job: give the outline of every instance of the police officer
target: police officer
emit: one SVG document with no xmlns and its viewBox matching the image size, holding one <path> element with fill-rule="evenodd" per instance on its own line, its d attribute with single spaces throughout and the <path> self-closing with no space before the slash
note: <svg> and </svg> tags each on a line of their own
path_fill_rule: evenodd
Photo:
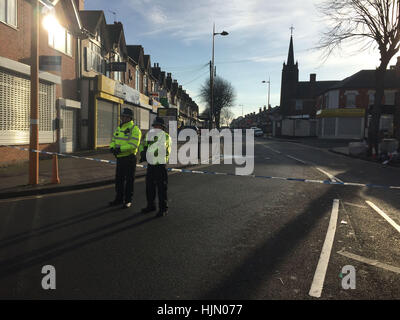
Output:
<svg viewBox="0 0 400 320">
<path fill-rule="evenodd" d="M 146 179 L 146 188 L 147 208 L 142 209 L 142 213 L 148 213 L 156 211 L 155 203 L 156 191 L 158 192 L 159 208 L 157 217 L 162 217 L 168 214 L 168 199 L 167 194 L 168 180 L 168 176 L 166 164 L 168 163 L 169 155 L 171 151 L 172 140 L 167 132 L 165 132 L 166 129 L 164 121 L 162 118 L 157 117 L 152 125 L 154 129 L 149 131 L 140 147 L 141 153 L 141 161 L 147 160 L 148 164 Z M 152 159 L 146 158 L 147 151 L 149 151 L 148 155 L 153 156 Z"/>
<path fill-rule="evenodd" d="M 132 205 L 132 199 L 134 187 L 134 181 L 137 161 L 136 159 L 136 155 L 139 148 L 141 137 L 141 132 L 138 126 L 135 125 L 133 121 L 133 111 L 127 108 L 124 108 L 121 114 L 121 123 L 114 133 L 110 147 L 110 151 L 113 153 L 117 160 L 116 173 L 116 196 L 114 201 L 110 202 L 110 206 L 114 206 L 123 204 L 123 208 L 130 208 Z"/>
</svg>

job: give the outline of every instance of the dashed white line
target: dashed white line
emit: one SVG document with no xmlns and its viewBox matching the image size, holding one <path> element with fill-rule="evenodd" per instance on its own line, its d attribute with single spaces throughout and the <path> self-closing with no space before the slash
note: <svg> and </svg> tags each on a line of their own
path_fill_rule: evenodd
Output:
<svg viewBox="0 0 400 320">
<path fill-rule="evenodd" d="M 314 276 L 311 288 L 308 294 L 313 297 L 320 298 L 322 293 L 323 287 L 328 266 L 332 248 L 333 246 L 336 229 L 338 217 L 339 207 L 339 200 L 335 199 L 333 202 L 330 221 L 324 244 L 321 253 L 317 267 Z"/>
<path fill-rule="evenodd" d="M 268 149 L 278 154 L 282 154 L 283 153 L 279 151 L 269 147 L 262 144 L 262 146 L 263 146 Z"/>
<path fill-rule="evenodd" d="M 379 262 L 380 261 L 370 259 L 360 256 L 341 250 L 343 251 L 336 252 L 339 254 L 348 258 L 373 266 L 386 270 L 400 274 L 400 268 L 383 263 Z"/>
<path fill-rule="evenodd" d="M 300 159 L 294 157 L 290 155 L 285 155 L 288 157 L 303 164 L 307 164 L 307 162 Z"/>
<path fill-rule="evenodd" d="M 384 212 L 373 203 L 370 201 L 366 201 L 367 204 L 379 214 L 391 225 L 400 233 L 400 226 Z"/>
</svg>

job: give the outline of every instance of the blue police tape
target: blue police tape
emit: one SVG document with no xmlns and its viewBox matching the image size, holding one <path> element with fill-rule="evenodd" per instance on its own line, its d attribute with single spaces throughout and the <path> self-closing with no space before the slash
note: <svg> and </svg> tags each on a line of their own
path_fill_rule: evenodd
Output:
<svg viewBox="0 0 400 320">
<path fill-rule="evenodd" d="M 192 170 L 186 169 L 168 168 L 167 170 L 170 172 L 186 173 L 193 174 L 199 174 L 218 175 L 225 176 L 246 177 L 250 177 L 258 179 L 262 179 L 279 180 L 297 182 L 310 183 L 314 183 L 330 185 L 351 186 L 355 187 L 374 188 L 400 190 L 400 186 L 391 186 L 372 184 L 351 183 L 347 182 L 342 182 L 326 180 L 313 180 L 298 178 L 292 178 L 280 177 L 266 176 L 250 175 L 244 176 L 231 173 L 227 173 L 204 171 Z M 6 146 L 20 150 L 50 155 L 57 155 L 62 157 L 69 158 L 81 159 L 116 165 L 116 161 L 85 157 L 80 157 L 72 155 L 64 154 L 53 152 L 43 151 L 13 146 Z M 145 169 L 149 166 L 137 164 L 139 165 L 136 166 Z"/>
</svg>

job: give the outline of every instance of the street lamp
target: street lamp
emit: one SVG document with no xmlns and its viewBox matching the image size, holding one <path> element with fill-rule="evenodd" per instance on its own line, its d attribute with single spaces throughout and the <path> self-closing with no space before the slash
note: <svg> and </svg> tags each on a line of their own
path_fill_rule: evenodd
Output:
<svg viewBox="0 0 400 320">
<path fill-rule="evenodd" d="M 30 98 L 31 105 L 30 112 L 30 139 L 29 144 L 30 148 L 29 159 L 29 184 L 36 185 L 39 183 L 39 154 L 33 150 L 39 150 L 39 29 L 40 3 L 48 8 L 53 8 L 52 3 L 47 0 L 32 0 L 32 23 L 31 46 L 31 63 L 30 85 L 31 83 Z M 47 18 L 47 28 L 51 28 L 54 24 L 55 19 Z"/>
<path fill-rule="evenodd" d="M 213 125 L 214 111 L 214 63 L 214 50 L 215 36 L 217 35 L 226 36 L 230 33 L 223 31 L 220 33 L 216 33 L 215 30 L 215 22 L 213 26 L 212 46 L 212 58 L 210 74 L 211 97 L 210 114 L 210 128 L 211 130 Z"/>
<path fill-rule="evenodd" d="M 268 81 L 262 81 L 262 83 L 268 83 L 268 95 L 267 108 L 269 108 L 270 104 L 270 82 L 271 84 L 270 77 Z"/>
</svg>

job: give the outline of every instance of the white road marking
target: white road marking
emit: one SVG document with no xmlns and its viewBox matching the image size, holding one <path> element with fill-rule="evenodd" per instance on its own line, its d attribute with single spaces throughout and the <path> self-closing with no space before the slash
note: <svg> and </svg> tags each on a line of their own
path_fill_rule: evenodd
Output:
<svg viewBox="0 0 400 320">
<path fill-rule="evenodd" d="M 400 226 L 396 224 L 397 223 L 393 220 L 384 212 L 373 203 L 370 201 L 366 201 L 367 204 L 371 207 L 379 214 L 390 224 L 400 233 Z"/>
<path fill-rule="evenodd" d="M 282 154 L 283 153 L 279 151 L 269 147 L 263 144 L 261 144 L 261 145 L 270 150 L 278 154 Z"/>
<path fill-rule="evenodd" d="M 338 217 L 339 207 L 339 199 L 334 199 L 333 204 L 330 221 L 324 244 L 321 253 L 317 267 L 315 273 L 309 295 L 313 297 L 320 298 L 322 293 L 325 278 L 334 241 Z"/>
<path fill-rule="evenodd" d="M 366 258 L 341 250 L 342 251 L 336 252 L 339 254 L 348 258 L 373 266 L 386 270 L 400 274 L 400 268 L 383 263 L 379 262 L 379 261 Z"/>
<path fill-rule="evenodd" d="M 285 155 L 288 157 L 303 164 L 307 165 L 311 165 L 315 167 L 315 169 L 316 169 L 327 176 L 333 182 L 345 183 L 343 181 L 326 171 L 318 167 L 317 166 L 317 165 L 311 162 L 307 162 L 303 160 L 297 158 L 290 155 Z M 274 152 L 280 154 L 284 154 L 281 152 L 276 150 L 262 144 L 264 147 Z"/>
<path fill-rule="evenodd" d="M 303 164 L 307 164 L 307 162 L 300 159 L 294 157 L 290 155 L 285 155 L 288 157 Z"/>
<path fill-rule="evenodd" d="M 334 182 L 338 182 L 343 183 L 343 181 L 342 181 L 328 172 L 318 167 L 316 167 L 317 170 L 323 173 L 327 176 Z"/>
</svg>

